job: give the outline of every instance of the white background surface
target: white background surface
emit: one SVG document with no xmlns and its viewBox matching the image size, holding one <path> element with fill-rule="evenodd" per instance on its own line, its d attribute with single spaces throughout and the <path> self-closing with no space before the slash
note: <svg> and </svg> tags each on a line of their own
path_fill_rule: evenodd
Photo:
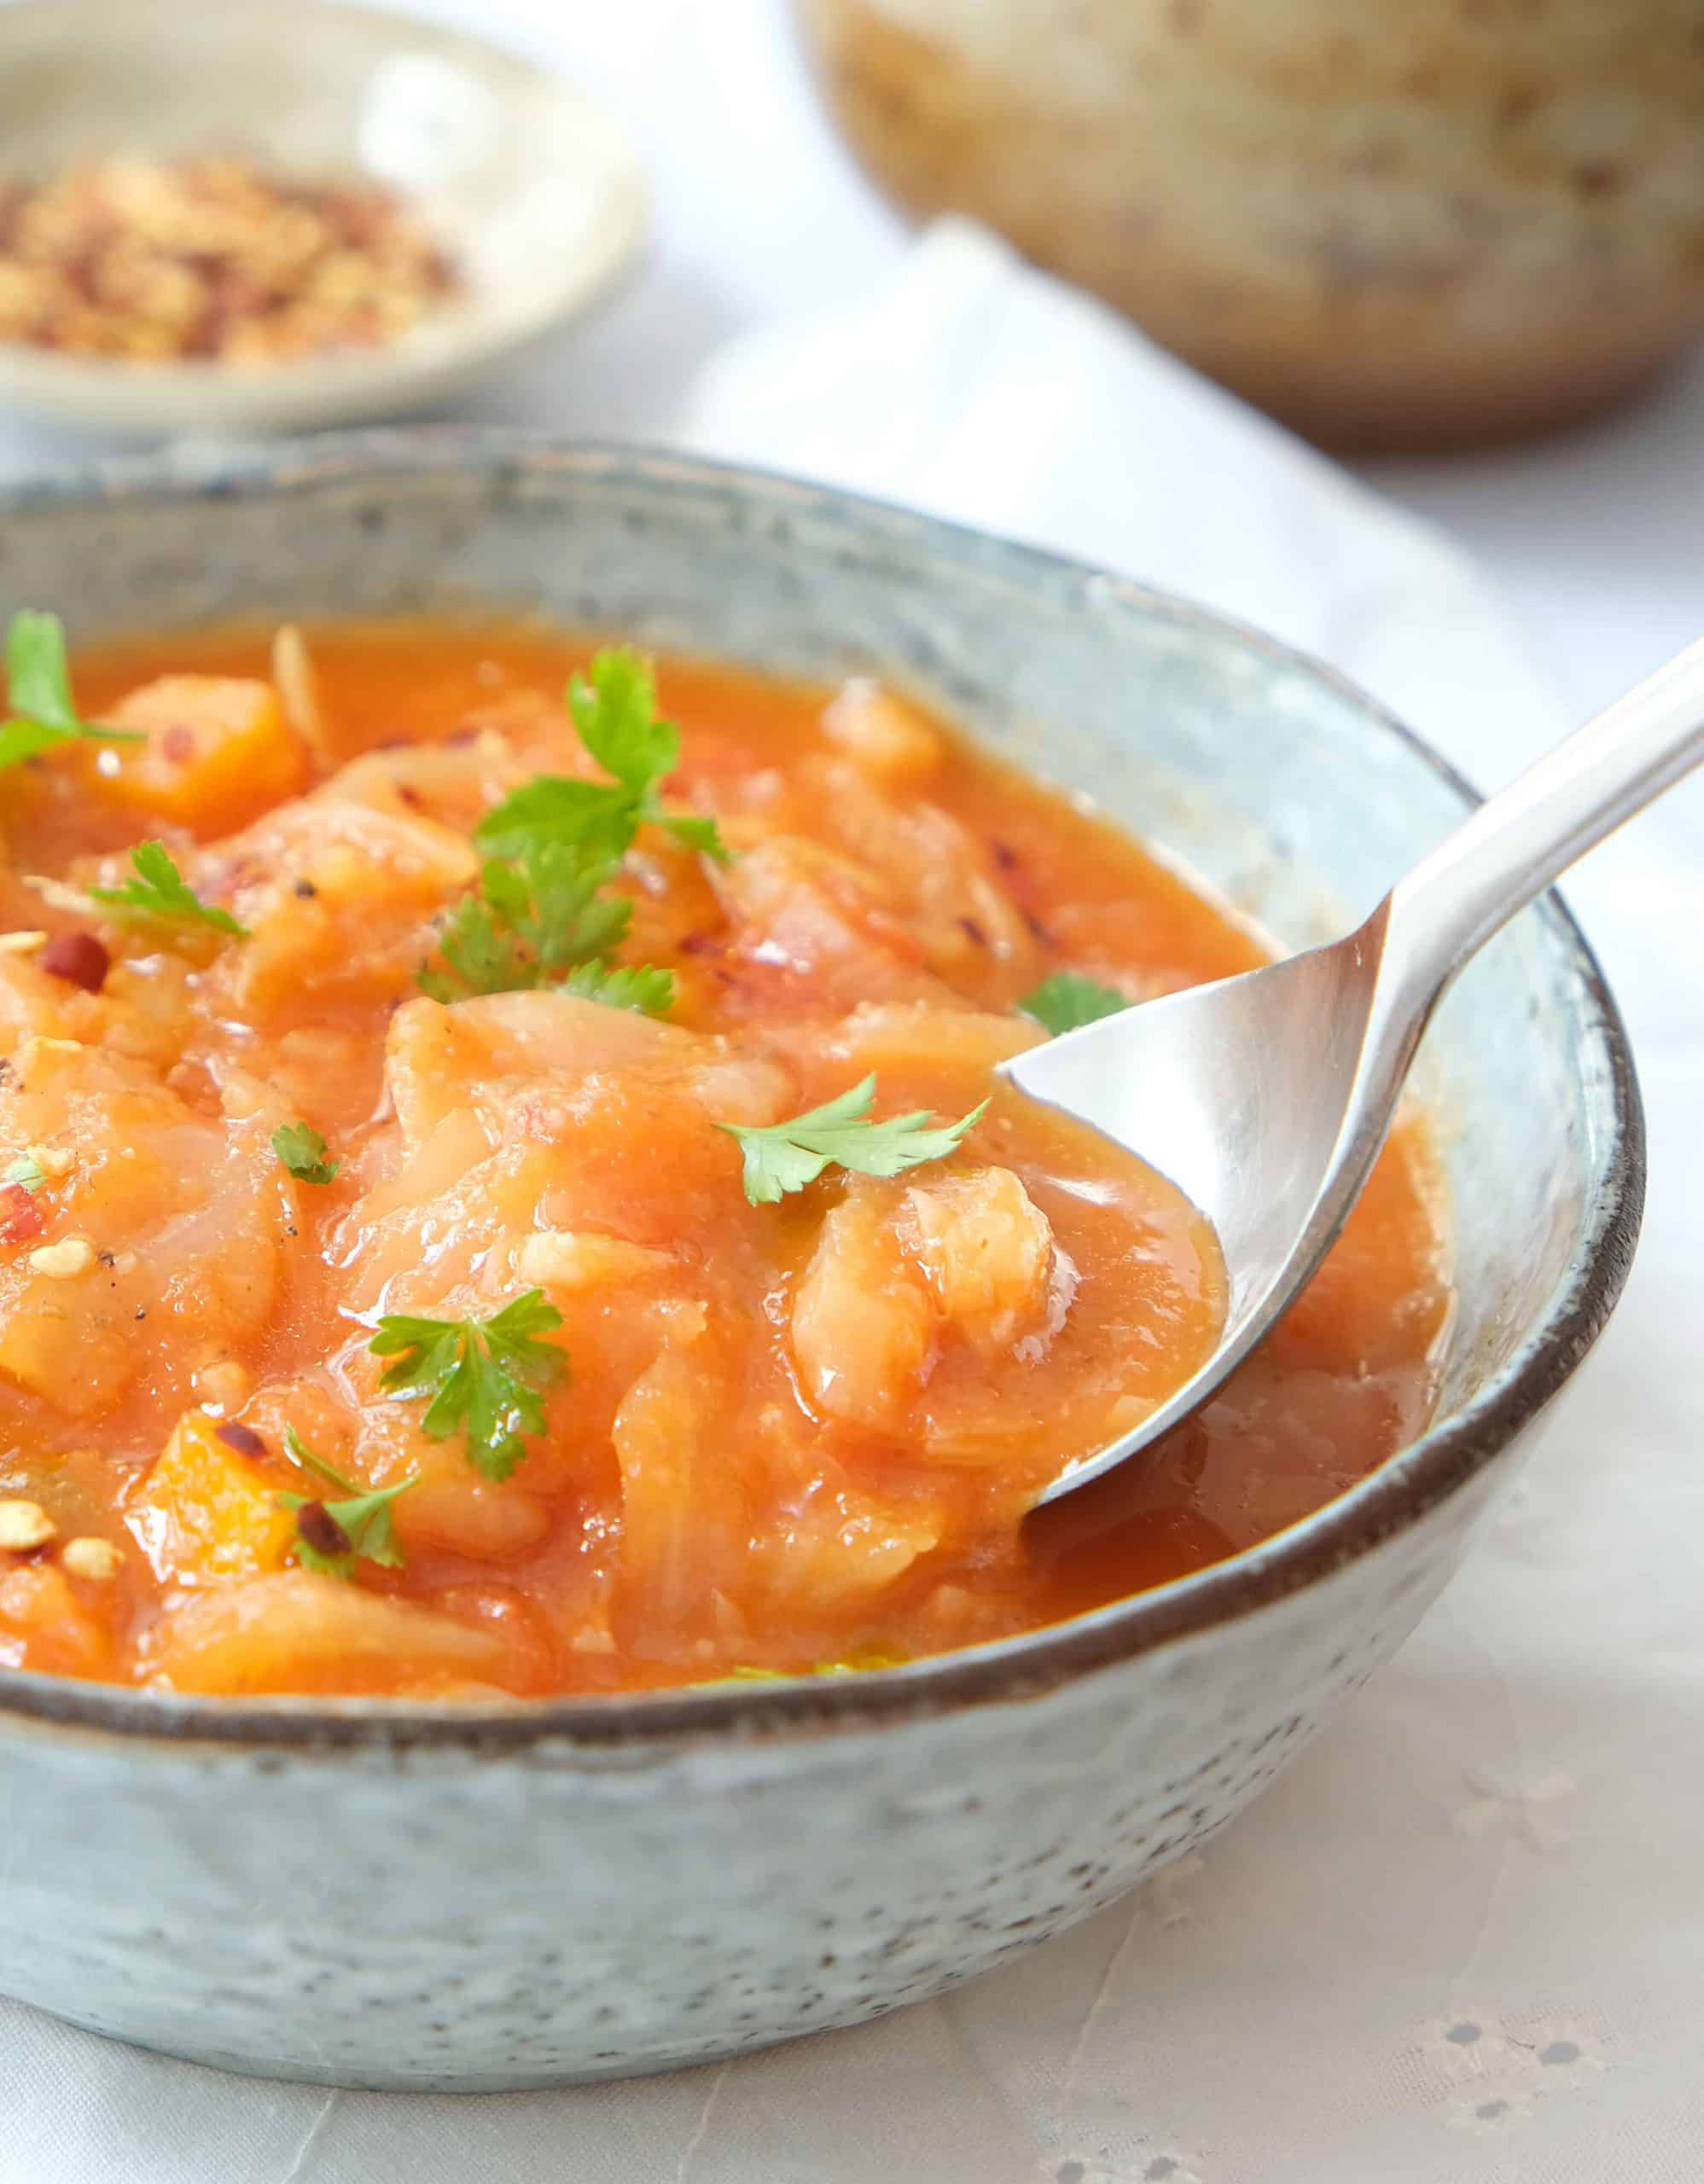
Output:
<svg viewBox="0 0 1704 2184">
<path fill-rule="evenodd" d="M 1544 1450 L 1439 1609 L 1337 1726 L 1227 1835 L 1111 1913 L 945 2001 L 725 2069 L 564 2094 L 417 2101 L 257 2085 L 142 2057 L 0 2006 L 0 2176 L 8 2184 L 350 2184 L 405 2176 L 410 2184 L 1693 2184 L 1704 2172 L 1704 1407 L 1697 1386 L 1704 1173 L 1694 1147 L 1704 1091 L 1704 790 L 1695 784 L 1581 875 L 1574 892 L 1632 1018 L 1653 1126 L 1651 1211 L 1628 1299 Z M 463 413 L 606 435 L 651 431 L 686 414 L 698 439 L 839 470 L 1252 609 L 1377 682 L 1488 787 L 1576 715 L 1704 628 L 1704 369 L 1628 415 L 1563 444 L 1470 462 L 1383 468 L 1377 482 L 1475 549 L 1494 587 L 1306 456 L 1043 288 L 953 250 L 906 264 L 907 238 L 852 176 L 806 101 L 771 0 L 627 0 L 625 3 L 440 7 L 565 63 L 630 119 L 658 177 L 657 243 L 648 264 L 599 319 L 468 402 Z M 872 322 L 744 342 L 705 387 L 698 367 L 732 335 L 879 293 L 881 335 L 910 343 L 922 386 L 871 384 Z M 0 423 L 0 469 L 66 451 Z M 971 355 L 954 327 L 973 308 L 999 339 Z M 1509 646 L 1498 590 L 1539 672 Z M 1048 402 L 1069 388 L 1069 428 Z"/>
</svg>

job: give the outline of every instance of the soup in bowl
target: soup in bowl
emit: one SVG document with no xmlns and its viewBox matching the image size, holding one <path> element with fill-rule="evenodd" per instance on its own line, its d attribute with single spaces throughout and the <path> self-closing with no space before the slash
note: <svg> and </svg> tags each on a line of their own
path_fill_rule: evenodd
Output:
<svg viewBox="0 0 1704 2184">
<path fill-rule="evenodd" d="M 1614 1305 L 1637 1217 L 1637 1101 L 1619 1026 L 1585 947 L 1554 904 L 1521 921 L 1462 979 L 1428 1038 L 1424 1089 L 1329 1264 L 1270 1344 L 1191 1424 L 1122 1476 L 1030 1517 L 1039 1485 L 1181 1382 L 1216 1335 L 1223 1279 L 1212 1236 L 1162 1176 L 1002 1083 L 998 1062 L 1090 1014 L 1237 969 L 1358 908 L 1462 811 L 1465 792 L 1410 738 L 1323 671 L 1179 604 L 1046 558 L 833 494 L 693 465 L 431 434 L 356 443 L 200 479 L 148 469 L 26 497 L 8 520 L 18 763 L 7 770 L 0 1384 L 7 1446 L 0 1581 L 8 1814 L 30 1878 L 0 1983 L 79 2021 L 218 2063 L 355 2084 L 495 2086 L 660 2067 L 840 2022 L 935 1989 L 1085 1914 L 1224 1821 L 1399 1640 L 1444 1578 L 1472 1519 Z"/>
<path fill-rule="evenodd" d="M 1090 1017 L 1259 960 L 1250 931 L 1096 815 L 986 756 L 870 678 L 813 688 L 497 623 L 331 624 L 177 635 L 66 658 L 56 623 L 27 609 L 14 620 L 15 713 L 35 658 L 88 731 L 45 746 L 0 785 L 21 864 L 0 880 L 0 996 L 9 1067 L 0 1133 L 0 1429 L 14 1450 L 0 1514 L 19 1542 L 0 1578 L 0 1648 L 10 1665 L 173 1691 L 500 1700 L 892 1665 L 1050 1623 L 1223 1559 L 1320 1506 L 1408 1440 L 1427 1416 L 1447 1286 L 1422 1125 L 1399 1131 L 1326 1269 L 1259 1357 L 1160 1452 L 1054 1520 L 1024 1521 L 1041 1486 L 1143 1417 L 1210 1354 L 1223 1321 L 1224 1268 L 1203 1220 L 1153 1167 L 1004 1083 L 1000 1062 Z"/>
</svg>

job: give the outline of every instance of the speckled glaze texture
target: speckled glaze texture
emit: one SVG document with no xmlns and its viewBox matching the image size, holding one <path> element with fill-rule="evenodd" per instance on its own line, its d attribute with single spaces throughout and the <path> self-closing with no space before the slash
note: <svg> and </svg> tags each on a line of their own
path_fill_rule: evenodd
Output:
<svg viewBox="0 0 1704 2184">
<path fill-rule="evenodd" d="M 481 1711 L 316 1702 L 182 1700 L 14 1675 L 0 1678 L 0 1806 L 8 1845 L 0 1988 L 98 2030 L 233 2069 L 353 2085 L 491 2090 L 660 2069 L 860 2019 L 972 1975 L 1092 1911 L 1227 1822 L 1402 1639 L 1449 1575 L 1471 1528 L 1614 1307 L 1636 1235 L 1643 1175 L 1638 1101 L 1620 1025 L 1588 953 L 1554 902 L 1521 920 L 1462 979 L 1428 1037 L 1425 1064 L 1455 1196 L 1461 1291 L 1434 1430 L 1331 1507 L 1218 1568 L 1051 1631 L 871 1676 Z M 1462 786 L 1365 700 L 1308 663 L 1172 601 L 1043 556 L 814 489 L 662 458 L 427 433 L 334 441 L 204 472 L 142 468 L 19 493 L 0 508 L 0 595 L 62 607 L 79 632 L 211 618 L 499 605 L 804 673 L 878 669 L 943 703 L 991 742 L 1169 844 L 1288 938 L 1307 939 L 1359 909 L 1463 810 Z"/>
</svg>

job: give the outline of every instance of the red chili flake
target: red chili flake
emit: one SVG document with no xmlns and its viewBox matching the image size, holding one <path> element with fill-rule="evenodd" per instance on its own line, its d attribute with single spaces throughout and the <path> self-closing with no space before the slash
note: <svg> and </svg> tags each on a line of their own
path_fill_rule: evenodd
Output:
<svg viewBox="0 0 1704 2184">
<path fill-rule="evenodd" d="M 451 732 L 444 740 L 447 747 L 462 747 L 477 741 L 480 730 L 475 726 L 465 726 Z"/>
<path fill-rule="evenodd" d="M 215 1437 L 238 1453 L 248 1457 L 257 1457 L 265 1455 L 267 1446 L 261 1436 L 253 1429 L 237 1421 L 228 1421 L 218 1426 L 215 1430 Z"/>
<path fill-rule="evenodd" d="M 111 963 L 108 951 L 93 934 L 80 929 L 53 934 L 42 948 L 37 959 L 40 967 L 46 973 L 92 993 L 101 990 Z"/>
<path fill-rule="evenodd" d="M 62 268 L 62 276 L 85 304 L 98 302 L 97 282 L 100 268 L 100 253 L 94 250 L 85 250 L 69 259 Z"/>
<path fill-rule="evenodd" d="M 975 919 L 968 915 L 961 915 L 957 921 L 967 936 L 975 946 L 986 949 L 989 944 L 986 931 Z"/>
<path fill-rule="evenodd" d="M 684 956 L 694 956 L 717 955 L 724 951 L 726 943 L 721 936 L 707 932 L 697 931 L 686 934 L 678 944 L 679 952 Z"/>
<path fill-rule="evenodd" d="M 169 761 L 175 764 L 185 764 L 195 756 L 196 746 L 195 735 L 189 729 L 182 725 L 173 725 L 166 729 L 160 739 L 161 754 Z"/>
<path fill-rule="evenodd" d="M 423 799 L 418 788 L 407 782 L 398 782 L 396 786 L 396 793 L 400 801 L 410 809 L 420 809 L 423 803 Z"/>
<path fill-rule="evenodd" d="M 350 1553 L 352 1544 L 342 1527 L 321 1502 L 311 1500 L 303 1503 L 296 1511 L 296 1529 L 300 1538 L 317 1552 L 329 1557 Z"/>
<path fill-rule="evenodd" d="M 990 845 L 996 862 L 1002 870 L 1009 872 L 1017 868 L 1021 862 L 1018 853 L 1010 845 L 998 839 L 991 839 Z"/>
<path fill-rule="evenodd" d="M 293 893 L 300 899 L 311 899 L 317 897 L 319 891 L 312 880 L 305 877 L 297 879 L 293 884 Z"/>
<path fill-rule="evenodd" d="M 1028 930 L 1033 938 L 1043 946 L 1053 945 L 1051 937 L 1039 919 L 1032 911 L 1021 907 L 1021 914 Z"/>
<path fill-rule="evenodd" d="M 20 1184 L 12 1183 L 0 1187 L 0 1243 L 15 1244 L 30 1240 L 41 1234 L 45 1226 L 45 1215 L 34 1196 Z"/>
</svg>

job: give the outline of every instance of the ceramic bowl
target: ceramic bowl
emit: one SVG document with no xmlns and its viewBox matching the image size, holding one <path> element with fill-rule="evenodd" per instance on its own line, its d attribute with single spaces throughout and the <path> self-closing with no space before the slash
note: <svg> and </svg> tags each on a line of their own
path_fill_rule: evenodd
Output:
<svg viewBox="0 0 1704 2184">
<path fill-rule="evenodd" d="M 394 187 L 417 205 L 465 270 L 467 290 L 404 336 L 382 346 L 250 370 L 211 363 L 130 363 L 0 344 L 0 405 L 57 422 L 125 435 L 241 433 L 313 427 L 404 413 L 443 397 L 587 307 L 637 248 L 645 221 L 645 191 L 635 155 L 615 124 L 563 81 L 479 39 L 334 0 L 26 0 L 0 8 L 0 172 L 46 177 L 74 160 L 125 152 L 151 158 L 234 148 L 287 172 L 362 174 Z"/>
<path fill-rule="evenodd" d="M 491 1708 L 174 1697 L 16 1674 L 0 1677 L 0 1789 L 8 1871 L 0 1989 L 94 2029 L 238 2070 L 363 2086 L 492 2089 L 663 2069 L 860 2019 L 965 1979 L 1094 1911 L 1230 1821 L 1399 1644 L 1451 1573 L 1468 1534 L 1603 1327 L 1627 1269 L 1642 1205 L 1642 1118 L 1625 1036 L 1590 952 L 1554 897 L 1516 921 L 1460 979 L 1429 1031 L 1424 1059 L 1453 1195 L 1459 1290 L 1434 1429 L 1333 1504 L 1220 1565 L 1054 1628 L 893 1671 Z M 16 491 L 0 504 L 0 590 L 67 612 L 77 633 L 246 617 L 498 606 L 811 677 L 878 671 L 943 706 L 991 744 L 1159 839 L 1288 940 L 1363 909 L 1470 804 L 1471 793 L 1404 729 L 1329 671 L 1189 606 L 1087 568 L 834 492 L 677 459 L 426 432 L 351 438 L 208 472 L 147 465 Z"/>
</svg>

